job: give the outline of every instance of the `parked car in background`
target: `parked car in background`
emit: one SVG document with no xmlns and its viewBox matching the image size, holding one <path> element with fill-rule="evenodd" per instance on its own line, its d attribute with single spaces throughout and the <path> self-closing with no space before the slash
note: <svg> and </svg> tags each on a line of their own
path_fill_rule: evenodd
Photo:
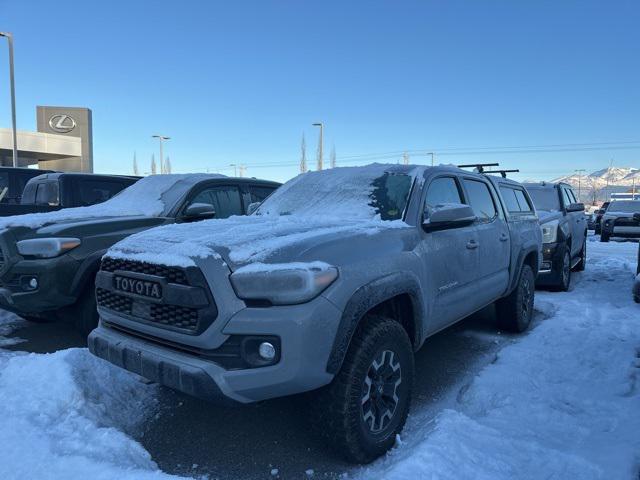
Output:
<svg viewBox="0 0 640 480">
<path fill-rule="evenodd" d="M 570 185 L 565 183 L 556 183 L 543 182 L 539 183 L 527 183 L 525 186 L 535 205 L 542 229 L 543 247 L 543 257 L 542 266 L 537 281 L 537 285 L 550 287 L 557 290 L 567 291 L 570 286 L 572 269 L 579 271 L 585 270 L 586 260 L 586 251 L 587 223 L 584 213 L 584 205 L 578 201 Z"/>
<path fill-rule="evenodd" d="M 606 211 L 608 207 L 611 202 L 607 201 L 609 202 L 604 202 L 601 207 L 601 208 L 595 211 L 595 234 L 601 234 L 601 223 L 602 217 Z"/>
<path fill-rule="evenodd" d="M 25 186 L 29 180 L 37 176 L 47 173 L 52 173 L 52 171 L 26 168 L 0 167 L 0 217 L 7 205 L 15 205 L 20 204 L 23 191 Z"/>
<path fill-rule="evenodd" d="M 376 164 L 365 167 L 337 168 L 301 175 L 282 186 L 250 216 L 190 225 L 172 225 L 143 232 L 114 245 L 104 257 L 96 280 L 100 325 L 89 337 L 89 348 L 93 354 L 164 385 L 207 400 L 245 403 L 320 389 L 308 395 L 319 432 L 337 452 L 354 462 L 368 462 L 389 450 L 404 425 L 409 409 L 414 371 L 413 354 L 428 337 L 495 301 L 499 326 L 519 333 L 528 328 L 532 317 L 535 279 L 539 266 L 541 235 L 535 211 L 522 186 L 515 182 L 445 166 L 433 167 Z"/>
<path fill-rule="evenodd" d="M 640 227 L 633 217 L 635 213 L 640 213 L 640 200 L 618 200 L 611 202 L 603 216 L 601 222 L 601 242 L 608 242 L 612 237 L 625 238 L 640 238 Z"/>
<path fill-rule="evenodd" d="M 107 200 L 137 181 L 140 177 L 116 175 L 109 175 L 85 173 L 68 173 L 54 172 L 39 175 L 30 179 L 25 185 L 19 204 L 0 205 L 0 216 L 9 216 L 40 212 L 48 212 L 67 208 L 93 205 Z"/>
<path fill-rule="evenodd" d="M 145 177 L 106 202 L 82 208 L 72 208 L 51 212 L 0 218 L 0 303 L 2 307 L 32 320 L 56 318 L 69 319 L 86 335 L 97 325 L 94 279 L 104 253 L 114 243 L 132 234 L 152 227 L 176 222 L 185 223 L 210 218 L 224 218 L 234 215 L 243 215 L 249 203 L 262 200 L 278 187 L 277 183 L 252 179 L 230 178 L 218 175 L 191 174 L 187 175 L 160 175 Z"/>
<path fill-rule="evenodd" d="M 597 213 L 594 212 L 590 213 L 585 213 L 586 220 L 587 224 L 587 229 L 590 230 L 595 230 L 596 226 L 596 214 Z"/>
</svg>

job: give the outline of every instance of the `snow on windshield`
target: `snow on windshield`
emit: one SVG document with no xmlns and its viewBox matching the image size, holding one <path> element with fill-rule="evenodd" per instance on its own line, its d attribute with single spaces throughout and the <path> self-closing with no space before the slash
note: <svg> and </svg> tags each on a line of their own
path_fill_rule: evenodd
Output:
<svg viewBox="0 0 640 480">
<path fill-rule="evenodd" d="M 535 187 L 526 187 L 536 209 L 544 211 L 560 211 L 560 205 L 558 193 L 555 188 Z"/>
<path fill-rule="evenodd" d="M 127 216 L 158 216 L 165 212 L 165 204 L 162 197 L 180 184 L 191 185 L 202 179 L 221 177 L 221 175 L 197 174 L 170 174 L 168 175 L 153 175 L 141 179 L 115 196 L 103 203 L 84 207 L 69 208 L 51 212 L 27 214 L 0 218 L 0 228 L 17 227 L 39 228 L 43 225 L 62 221 L 77 220 L 100 217 Z"/>
<path fill-rule="evenodd" d="M 610 212 L 633 213 L 640 212 L 640 201 L 614 201 L 610 203 L 607 209 L 608 214 Z"/>
<path fill-rule="evenodd" d="M 363 218 L 370 219 L 378 216 L 381 220 L 397 220 L 402 218 L 408 199 L 414 176 L 412 174 L 416 167 L 378 164 L 373 164 L 362 167 L 345 167 L 302 174 L 288 182 L 270 196 L 258 209 L 256 215 L 281 215 L 332 216 L 346 218 Z"/>
</svg>

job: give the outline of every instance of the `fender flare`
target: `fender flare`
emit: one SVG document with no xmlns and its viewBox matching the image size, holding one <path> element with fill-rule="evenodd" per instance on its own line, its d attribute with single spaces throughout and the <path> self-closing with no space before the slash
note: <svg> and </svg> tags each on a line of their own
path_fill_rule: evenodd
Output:
<svg viewBox="0 0 640 480">
<path fill-rule="evenodd" d="M 400 294 L 406 294 L 410 297 L 413 309 L 414 321 L 414 349 L 421 345 L 422 327 L 424 316 L 424 307 L 421 300 L 422 294 L 419 281 L 416 275 L 410 272 L 397 272 L 376 279 L 358 288 L 353 294 L 347 303 L 342 315 L 327 364 L 326 372 L 336 375 L 341 367 L 354 334 L 360 322 L 366 313 L 374 307 Z"/>
<path fill-rule="evenodd" d="M 512 276 L 507 293 L 511 293 L 516 287 L 520 277 L 520 273 L 523 267 L 525 258 L 531 253 L 535 254 L 537 258 L 537 262 L 536 269 L 534 273 L 537 277 L 540 262 L 542 259 L 542 252 L 538 250 L 538 245 L 532 242 L 524 245 L 523 246 L 519 253 L 516 264 L 517 268 L 513 272 Z"/>
<path fill-rule="evenodd" d="M 84 259 L 75 275 L 71 285 L 70 292 L 72 295 L 77 296 L 81 295 L 88 282 L 92 280 L 95 276 L 99 269 L 102 257 L 106 252 L 108 250 L 104 249 L 96 252 L 94 252 Z"/>
</svg>

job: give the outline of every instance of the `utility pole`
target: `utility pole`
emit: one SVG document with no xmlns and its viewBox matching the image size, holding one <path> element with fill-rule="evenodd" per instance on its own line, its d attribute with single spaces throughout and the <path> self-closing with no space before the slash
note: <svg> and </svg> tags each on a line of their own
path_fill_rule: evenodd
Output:
<svg viewBox="0 0 640 480">
<path fill-rule="evenodd" d="M 10 91 L 12 115 L 12 131 L 13 153 L 13 167 L 18 167 L 17 140 L 15 93 L 14 68 L 13 34 L 6 32 L 0 32 L 0 37 L 3 37 L 7 38 L 9 51 L 9 64 L 10 86 Z"/>
<path fill-rule="evenodd" d="M 319 142 L 318 151 L 317 166 L 317 170 L 320 171 L 323 169 L 323 125 L 322 121 L 317 123 L 313 123 L 312 125 L 314 126 L 318 126 L 320 129 Z"/>
<path fill-rule="evenodd" d="M 578 175 L 579 184 L 578 187 L 578 200 L 581 201 L 581 177 L 583 172 L 585 172 L 585 169 L 576 169 L 575 171 Z"/>
<path fill-rule="evenodd" d="M 431 152 L 427 154 L 430 155 L 431 155 L 431 165 L 433 168 L 434 164 L 434 154 L 435 153 Z"/>
<path fill-rule="evenodd" d="M 229 164 L 229 167 L 233 167 L 234 169 L 234 177 L 235 177 L 239 176 L 237 174 L 237 164 Z"/>
<path fill-rule="evenodd" d="M 301 152 L 300 169 L 300 173 L 306 173 L 308 169 L 307 165 L 306 154 L 306 142 L 304 133 L 303 132 L 301 143 Z"/>
<path fill-rule="evenodd" d="M 239 177 L 241 177 L 241 178 L 245 176 L 246 168 L 246 166 L 244 165 L 239 165 Z"/>
<path fill-rule="evenodd" d="M 409 154 L 406 152 L 404 152 L 402 158 L 403 156 L 403 165 L 409 165 Z"/>
<path fill-rule="evenodd" d="M 158 138 L 159 140 L 160 156 L 160 165 L 161 173 L 166 173 L 165 168 L 165 162 L 163 154 L 163 141 L 168 139 L 169 141 L 170 137 L 161 135 L 152 135 L 152 138 Z"/>
<path fill-rule="evenodd" d="M 336 154 L 335 145 L 333 145 L 332 148 L 332 150 L 330 154 L 330 166 L 331 168 L 335 168 L 336 166 Z"/>
<path fill-rule="evenodd" d="M 134 150 L 133 163 L 133 174 L 136 176 L 140 175 L 139 174 L 139 170 L 137 162 L 136 153 Z"/>
</svg>

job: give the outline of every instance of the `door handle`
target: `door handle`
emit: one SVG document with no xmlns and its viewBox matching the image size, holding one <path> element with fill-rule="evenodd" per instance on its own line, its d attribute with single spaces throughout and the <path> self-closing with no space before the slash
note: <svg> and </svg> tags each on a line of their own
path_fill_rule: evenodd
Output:
<svg viewBox="0 0 640 480">
<path fill-rule="evenodd" d="M 479 244 L 475 240 L 471 240 L 466 244 L 466 248 L 469 249 L 474 249 L 478 248 Z"/>
<path fill-rule="evenodd" d="M 509 237 L 504 233 L 502 233 L 499 239 L 501 242 L 505 242 L 507 241 Z"/>
</svg>

